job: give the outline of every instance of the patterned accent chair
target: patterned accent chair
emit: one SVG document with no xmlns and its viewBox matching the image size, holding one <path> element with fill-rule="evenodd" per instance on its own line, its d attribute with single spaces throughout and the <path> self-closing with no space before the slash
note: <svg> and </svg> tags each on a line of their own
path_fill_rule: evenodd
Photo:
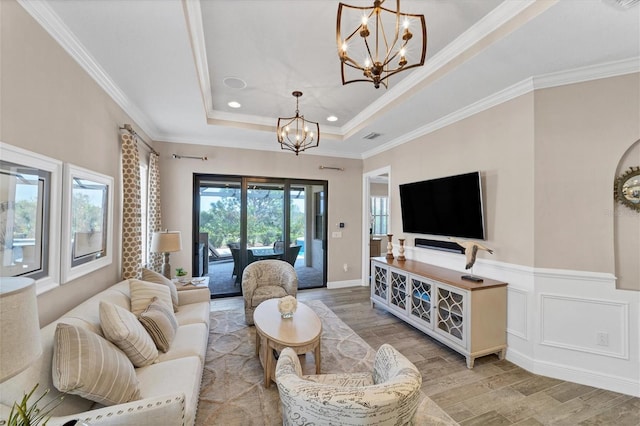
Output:
<svg viewBox="0 0 640 426">
<path fill-rule="evenodd" d="M 285 348 L 278 358 L 275 375 L 282 405 L 283 425 L 313 424 L 320 425 L 338 424 L 347 426 L 356 425 L 412 425 L 420 402 L 422 378 L 417 368 L 405 357 L 389 344 L 383 344 L 376 353 L 372 373 L 351 373 L 302 376 L 300 363 L 296 354 L 291 348 Z"/>
<path fill-rule="evenodd" d="M 248 325 L 254 325 L 253 314 L 255 309 L 263 301 L 274 298 L 280 298 L 289 295 L 296 297 L 298 286 L 298 280 L 297 275 L 293 267 L 288 263 L 281 260 L 264 260 L 251 263 L 245 269 L 242 275 L 242 290 L 244 302 L 245 314 L 245 320 Z"/>
</svg>

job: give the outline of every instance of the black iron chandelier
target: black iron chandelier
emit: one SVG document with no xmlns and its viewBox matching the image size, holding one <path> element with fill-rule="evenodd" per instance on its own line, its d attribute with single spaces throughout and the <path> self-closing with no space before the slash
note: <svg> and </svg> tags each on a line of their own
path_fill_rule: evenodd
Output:
<svg viewBox="0 0 640 426">
<path fill-rule="evenodd" d="M 341 65 L 342 85 L 358 81 L 373 82 L 375 88 L 379 88 L 381 84 L 388 88 L 388 78 L 402 71 L 424 65 L 427 42 L 425 16 L 400 12 L 400 0 L 396 0 L 396 11 L 382 7 L 385 0 L 375 0 L 372 7 L 364 7 L 352 6 L 340 3 L 338 9 L 336 39 Z M 415 40 L 411 28 L 419 28 L 416 34 L 421 35 L 421 40 Z M 352 28 L 357 25 L 353 31 L 342 31 L 343 27 Z M 363 42 L 358 42 L 358 35 Z M 360 71 L 355 73 L 350 70 Z"/>
<path fill-rule="evenodd" d="M 281 145 L 281 149 L 293 151 L 297 155 L 301 152 L 307 149 L 317 147 L 319 144 L 320 135 L 319 124 L 316 122 L 305 120 L 304 116 L 299 114 L 298 101 L 303 93 L 299 91 L 295 91 L 291 94 L 296 98 L 296 109 L 294 117 L 282 118 L 278 118 L 277 127 L 277 135 L 278 141 Z"/>
</svg>

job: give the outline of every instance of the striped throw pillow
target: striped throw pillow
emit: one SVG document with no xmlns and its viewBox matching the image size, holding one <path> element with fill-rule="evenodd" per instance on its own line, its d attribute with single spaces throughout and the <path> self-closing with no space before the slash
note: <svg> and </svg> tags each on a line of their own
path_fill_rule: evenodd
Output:
<svg viewBox="0 0 640 426">
<path fill-rule="evenodd" d="M 167 352 L 176 334 L 178 327 L 177 319 L 171 309 L 155 297 L 152 302 L 145 311 L 140 314 L 139 320 L 147 331 L 155 343 L 157 348 L 163 352 Z"/>
<path fill-rule="evenodd" d="M 167 278 L 163 275 L 157 272 L 144 268 L 142 268 L 142 280 L 148 282 L 164 285 L 168 287 L 170 291 L 174 310 L 174 312 L 178 312 L 178 292 L 176 286 L 173 281 Z"/>
<path fill-rule="evenodd" d="M 60 391 L 81 396 L 85 398 L 107 406 L 123 403 L 140 399 L 139 383 L 132 364 L 125 354 L 109 341 L 90 331 L 79 327 L 63 323 L 58 323 L 54 337 L 54 347 L 52 365 L 52 377 L 54 386 Z"/>
<path fill-rule="evenodd" d="M 109 302 L 101 301 L 99 307 L 100 320 L 103 334 L 106 338 L 120 348 L 127 356 L 136 368 L 148 365 L 154 362 L 158 356 L 158 352 L 154 342 L 135 315 L 123 308 Z"/>
<path fill-rule="evenodd" d="M 137 316 L 139 316 L 149 305 L 154 297 L 156 297 L 163 303 L 164 303 L 173 310 L 171 297 L 169 288 L 163 285 L 132 279 L 129 283 L 130 287 L 131 312 Z"/>
</svg>

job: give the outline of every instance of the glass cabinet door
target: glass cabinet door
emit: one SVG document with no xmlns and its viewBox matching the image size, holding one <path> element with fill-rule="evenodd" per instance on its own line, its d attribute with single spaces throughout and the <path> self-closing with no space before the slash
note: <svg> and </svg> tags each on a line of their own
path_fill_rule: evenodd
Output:
<svg viewBox="0 0 640 426">
<path fill-rule="evenodd" d="M 388 269 L 380 264 L 373 263 L 373 287 L 372 296 L 377 297 L 386 303 L 387 297 L 387 283 Z"/>
<path fill-rule="evenodd" d="M 466 340 L 465 336 L 464 311 L 465 298 L 464 293 L 456 291 L 449 287 L 439 287 L 437 289 L 437 310 L 436 329 L 447 337 L 463 345 L 465 344 Z"/>
<path fill-rule="evenodd" d="M 433 288 L 431 284 L 415 277 L 411 277 L 410 315 L 415 318 L 431 326 L 432 324 L 432 314 L 431 310 L 432 306 L 432 295 Z"/>
<path fill-rule="evenodd" d="M 390 272 L 390 306 L 398 308 L 402 310 L 406 310 L 407 306 L 407 292 L 408 278 L 407 274 L 397 270 L 391 269 Z"/>
</svg>

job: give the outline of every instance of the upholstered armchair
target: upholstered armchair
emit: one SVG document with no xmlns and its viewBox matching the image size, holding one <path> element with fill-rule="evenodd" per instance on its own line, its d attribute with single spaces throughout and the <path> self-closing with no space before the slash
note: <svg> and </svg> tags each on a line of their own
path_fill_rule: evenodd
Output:
<svg viewBox="0 0 640 426">
<path fill-rule="evenodd" d="M 421 374 L 410 361 L 389 344 L 383 344 L 376 353 L 372 373 L 354 373 L 302 376 L 301 369 L 297 354 L 290 348 L 285 348 L 279 356 L 275 374 L 282 405 L 283 425 L 312 424 L 369 425 L 412 425 L 420 400 Z"/>
<path fill-rule="evenodd" d="M 245 316 L 246 322 L 249 326 L 254 324 L 253 315 L 255 308 L 263 301 L 273 298 L 278 298 L 290 295 L 296 297 L 298 286 L 298 280 L 297 275 L 293 267 L 288 263 L 281 260 L 263 260 L 251 263 L 245 269 L 242 275 L 242 291 L 244 300 Z"/>
</svg>

